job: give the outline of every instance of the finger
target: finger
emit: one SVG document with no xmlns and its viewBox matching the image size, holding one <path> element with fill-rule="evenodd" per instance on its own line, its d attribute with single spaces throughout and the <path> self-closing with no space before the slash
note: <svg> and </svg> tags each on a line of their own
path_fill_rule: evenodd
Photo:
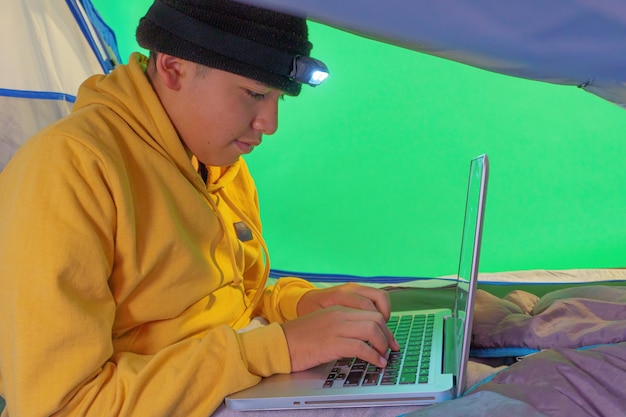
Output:
<svg viewBox="0 0 626 417">
<path fill-rule="evenodd" d="M 342 341 L 342 346 L 340 350 L 340 357 L 356 357 L 362 360 L 383 368 L 387 366 L 387 360 L 386 355 L 380 353 L 369 344 L 363 341 L 358 339 L 347 338 Z"/>
<path fill-rule="evenodd" d="M 388 320 L 390 314 L 391 306 L 389 295 L 387 291 L 371 287 L 359 285 L 356 285 L 351 288 L 352 293 L 360 297 L 361 297 L 360 302 L 363 303 L 361 308 L 365 310 L 374 311 L 374 310 L 379 312 Z"/>
<path fill-rule="evenodd" d="M 379 325 L 369 324 L 374 327 L 369 331 L 367 340 L 368 344 L 378 352 L 380 356 L 385 357 L 388 349 L 389 349 L 393 336 L 390 335 L 385 330 L 386 326 L 379 327 Z M 391 339 L 388 337 L 392 337 Z"/>
<path fill-rule="evenodd" d="M 373 300 L 373 303 L 376 307 L 376 311 L 383 315 L 385 323 L 389 320 L 390 316 L 391 308 L 389 295 L 387 291 L 377 289 L 369 287 L 361 287 L 356 291 L 361 291 L 368 299 Z M 393 334 L 385 324 L 383 328 L 386 338 L 389 342 L 388 345 L 390 349 L 396 351 L 400 349 L 400 347 Z"/>
<path fill-rule="evenodd" d="M 353 292 L 344 292 L 336 294 L 337 300 L 335 301 L 337 305 L 342 305 L 342 306 L 357 310 L 369 311 L 370 312 L 379 313 L 379 311 L 372 299 L 361 294 Z"/>
<path fill-rule="evenodd" d="M 347 326 L 341 331 L 345 336 L 357 339 L 370 344 L 380 355 L 385 356 L 388 349 L 394 350 L 398 350 L 399 346 L 392 333 L 387 326 L 386 321 L 379 312 L 373 313 L 353 310 L 348 318 L 349 321 L 345 322 Z"/>
</svg>

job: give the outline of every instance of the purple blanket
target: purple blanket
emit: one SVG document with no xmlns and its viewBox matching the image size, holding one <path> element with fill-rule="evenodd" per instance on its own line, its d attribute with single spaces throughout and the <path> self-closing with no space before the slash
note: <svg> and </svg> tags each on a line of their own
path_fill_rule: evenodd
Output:
<svg viewBox="0 0 626 417">
<path fill-rule="evenodd" d="M 474 316 L 472 342 L 475 348 L 523 347 L 535 349 L 558 348 L 574 348 L 626 341 L 626 287 L 585 286 L 570 288 L 549 293 L 540 298 L 523 291 L 513 291 L 502 300 L 484 291 L 478 291 Z"/>
<path fill-rule="evenodd" d="M 518 290 L 501 299 L 480 290 L 478 295 L 473 327 L 473 343 L 475 348 L 490 349 L 521 347 L 542 350 L 521 360 L 468 390 L 461 398 L 419 410 L 406 416 L 417 417 L 491 416 L 500 417 L 535 416 L 561 416 L 565 417 L 604 416 L 609 417 L 626 416 L 626 287 L 591 286 L 573 288 L 552 292 L 541 298 Z"/>
</svg>

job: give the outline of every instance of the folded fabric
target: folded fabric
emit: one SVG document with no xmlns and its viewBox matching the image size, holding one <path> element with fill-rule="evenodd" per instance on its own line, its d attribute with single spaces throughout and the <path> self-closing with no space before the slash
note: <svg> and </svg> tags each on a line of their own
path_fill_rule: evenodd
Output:
<svg viewBox="0 0 626 417">
<path fill-rule="evenodd" d="M 626 415 L 626 385 L 622 382 L 626 373 L 626 342 L 582 350 L 576 349 L 549 349 L 528 357 L 498 373 L 473 389 L 460 398 L 409 413 L 405 417 L 459 417 L 482 416 L 498 417 L 527 416 L 579 417 L 598 416 L 614 417 Z"/>
<path fill-rule="evenodd" d="M 554 348 L 579 348 L 626 341 L 626 288 L 610 286 L 594 285 L 574 287 L 551 292 L 540 298 L 524 291 L 514 291 L 502 299 L 481 290 L 477 291 L 476 307 L 474 312 L 472 341 L 474 352 L 484 349 L 521 349 L 538 350 Z"/>
</svg>

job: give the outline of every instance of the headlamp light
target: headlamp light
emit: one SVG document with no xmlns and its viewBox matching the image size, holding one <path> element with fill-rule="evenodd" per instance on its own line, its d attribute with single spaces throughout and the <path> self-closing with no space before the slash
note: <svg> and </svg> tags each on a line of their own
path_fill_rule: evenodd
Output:
<svg viewBox="0 0 626 417">
<path fill-rule="evenodd" d="M 296 56 L 293 60 L 293 67 L 289 77 L 298 82 L 310 85 L 311 86 L 316 86 L 320 84 L 328 77 L 329 73 L 327 66 L 322 62 L 316 59 L 306 56 Z"/>
</svg>

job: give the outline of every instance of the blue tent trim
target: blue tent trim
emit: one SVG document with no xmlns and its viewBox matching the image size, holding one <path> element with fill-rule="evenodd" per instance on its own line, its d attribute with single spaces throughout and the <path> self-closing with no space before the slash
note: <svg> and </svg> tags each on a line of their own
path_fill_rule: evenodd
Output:
<svg viewBox="0 0 626 417">
<path fill-rule="evenodd" d="M 112 71 L 117 64 L 121 62 L 116 39 L 114 32 L 104 21 L 100 16 L 90 0 L 65 0 L 68 6 L 83 34 L 99 61 L 102 68 L 105 73 Z M 87 18 L 100 38 L 95 40 L 92 32 L 88 27 Z M 86 13 L 82 14 L 80 5 Z"/>
<path fill-rule="evenodd" d="M 297 272 L 272 269 L 269 275 L 271 278 L 292 277 L 299 277 L 312 282 L 329 282 L 333 283 L 356 282 L 364 282 L 380 284 L 396 284 L 409 282 L 419 280 L 431 280 L 434 278 L 424 277 L 413 277 L 391 276 L 362 276 L 339 274 L 327 274 L 317 273 Z M 453 282 L 456 282 L 456 279 L 448 279 Z"/>
<path fill-rule="evenodd" d="M 76 101 L 76 97 L 73 95 L 64 93 L 56 92 L 35 91 L 23 90 L 17 90 L 0 88 L 0 96 L 12 97 L 17 98 L 33 99 L 48 100 L 65 101 L 70 103 L 74 103 Z"/>
</svg>

